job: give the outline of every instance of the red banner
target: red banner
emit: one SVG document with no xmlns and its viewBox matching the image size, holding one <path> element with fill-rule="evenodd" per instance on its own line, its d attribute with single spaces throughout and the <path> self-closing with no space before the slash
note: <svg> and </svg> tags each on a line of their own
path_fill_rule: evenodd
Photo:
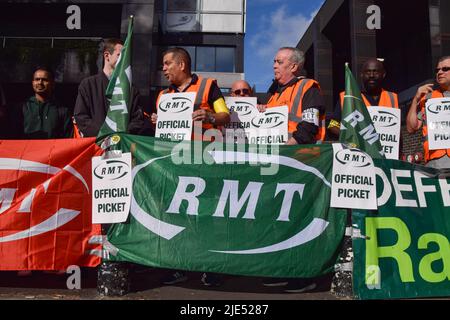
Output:
<svg viewBox="0 0 450 320">
<path fill-rule="evenodd" d="M 91 224 L 91 158 L 103 152 L 94 142 L 94 138 L 84 139 L 38 140 L 26 141 L 0 140 L 0 270 L 65 270 L 69 265 L 88 266 L 97 266 L 101 259 L 93 254 L 101 252 L 98 237 L 101 233 L 100 226 Z"/>
</svg>

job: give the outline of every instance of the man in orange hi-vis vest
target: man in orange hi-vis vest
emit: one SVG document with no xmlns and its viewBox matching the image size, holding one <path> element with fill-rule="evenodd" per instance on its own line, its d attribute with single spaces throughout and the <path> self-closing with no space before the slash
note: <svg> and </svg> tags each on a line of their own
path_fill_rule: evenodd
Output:
<svg viewBox="0 0 450 320">
<path fill-rule="evenodd" d="M 315 144 L 318 140 L 323 140 L 325 133 L 325 129 L 323 125 L 325 105 L 323 97 L 320 91 L 320 87 L 317 81 L 300 76 L 303 70 L 305 60 L 304 53 L 297 48 L 289 47 L 282 47 L 278 51 L 274 59 L 273 70 L 274 68 L 274 83 L 269 90 L 271 95 L 266 105 L 258 105 L 259 112 L 263 112 L 268 108 L 279 106 L 287 105 L 289 114 L 288 119 L 288 130 L 290 137 L 287 144 L 291 145 L 298 144 Z M 268 287 L 285 286 L 284 291 L 292 293 L 309 291 L 314 289 L 316 285 L 315 279 L 297 278 L 268 278 L 263 281 L 264 286 Z"/>
<path fill-rule="evenodd" d="M 268 91 L 271 95 L 266 105 L 258 105 L 258 109 L 263 112 L 268 108 L 287 105 L 289 114 L 288 125 L 289 140 L 286 144 L 314 144 L 318 141 L 323 140 L 325 136 L 324 119 L 325 103 L 320 91 L 320 86 L 318 82 L 314 80 L 299 76 L 302 72 L 305 61 L 304 53 L 299 49 L 292 47 L 282 47 L 278 51 L 274 59 L 273 70 L 274 68 L 274 83 Z"/>
<path fill-rule="evenodd" d="M 374 106 L 397 108 L 399 108 L 398 101 L 398 97 L 396 93 L 385 90 L 382 85 L 386 75 L 386 71 L 382 62 L 375 58 L 369 58 L 363 65 L 360 74 L 363 86 L 361 91 L 361 95 L 364 101 L 364 103 L 367 107 Z M 327 129 L 330 135 L 337 140 L 339 139 L 340 124 L 341 118 L 341 113 L 343 106 L 344 92 L 341 92 L 339 101 L 336 105 L 332 118 Z"/>
<path fill-rule="evenodd" d="M 196 96 L 194 106 L 194 111 L 191 118 L 194 122 L 201 122 L 203 130 L 211 129 L 218 126 L 222 126 L 230 122 L 230 118 L 229 111 L 226 105 L 221 91 L 217 84 L 216 80 L 208 78 L 204 78 L 192 73 L 191 72 L 191 58 L 188 52 L 182 48 L 177 47 L 166 50 L 163 55 L 163 72 L 170 84 L 169 88 L 162 91 L 159 94 L 156 105 L 158 105 L 161 96 L 168 93 L 187 92 L 195 92 Z M 155 125 L 157 121 L 157 114 L 153 113 L 151 116 L 151 122 Z M 201 139 L 202 137 L 194 137 L 194 139 Z"/>
<path fill-rule="evenodd" d="M 156 104 L 157 106 L 159 101 L 164 94 L 181 92 L 195 92 L 196 94 L 192 116 L 193 121 L 201 124 L 203 130 L 211 129 L 217 126 L 222 126 L 230 122 L 229 110 L 226 105 L 221 91 L 217 84 L 216 80 L 208 78 L 204 78 L 191 73 L 191 58 L 188 52 L 184 48 L 176 47 L 163 52 L 163 72 L 170 84 L 169 88 L 160 92 Z M 177 270 L 171 270 L 169 274 L 162 280 L 163 284 L 170 285 L 186 281 L 187 277 L 184 272 Z M 202 273 L 201 283 L 206 286 L 219 286 L 221 280 L 218 275 L 210 273 Z M 151 116 L 151 122 L 155 125 L 157 121 L 157 114 L 153 113 Z M 203 139 L 203 137 L 196 136 L 194 131 L 193 139 Z"/>
<path fill-rule="evenodd" d="M 427 166 L 437 168 L 450 168 L 450 149 L 446 149 L 430 150 L 429 147 L 427 126 L 425 116 L 425 105 L 428 99 L 450 97 L 450 56 L 445 56 L 440 58 L 436 69 L 436 84 L 427 84 L 419 87 L 411 104 L 407 117 L 407 129 L 409 133 L 413 133 L 417 131 L 422 127 L 422 131 L 424 142 L 424 158 L 427 164 Z"/>
</svg>

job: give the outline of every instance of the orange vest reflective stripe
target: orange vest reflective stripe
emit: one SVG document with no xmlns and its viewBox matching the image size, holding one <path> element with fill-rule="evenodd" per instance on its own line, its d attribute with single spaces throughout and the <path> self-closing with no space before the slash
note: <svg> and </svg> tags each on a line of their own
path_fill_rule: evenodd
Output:
<svg viewBox="0 0 450 320">
<path fill-rule="evenodd" d="M 208 105 L 208 99 L 211 87 L 211 85 L 217 80 L 209 78 L 205 78 L 198 76 L 197 82 L 190 85 L 185 92 L 195 92 L 196 96 L 194 104 L 194 111 L 200 108 L 206 110 L 210 112 L 214 112 L 212 108 Z M 175 93 L 172 87 L 168 87 L 170 88 L 160 91 L 158 96 L 156 104 L 158 107 L 160 99 L 163 94 L 170 93 Z M 207 130 L 213 128 L 213 125 L 206 123 L 202 123 L 202 129 Z M 193 137 L 192 135 L 193 140 L 202 140 L 203 137 L 194 136 L 195 128 L 193 128 Z"/>
<path fill-rule="evenodd" d="M 384 107 L 399 108 L 398 101 L 398 96 L 396 93 L 388 91 L 387 91 L 383 89 L 382 90 L 378 107 L 379 106 Z M 371 104 L 363 93 L 361 93 L 361 95 L 366 106 L 370 108 Z M 340 92 L 340 97 L 341 109 L 343 106 L 345 92 Z"/>
<path fill-rule="evenodd" d="M 428 133 L 426 121 L 423 124 L 422 131 L 424 144 L 424 156 L 425 162 L 427 162 L 434 159 L 438 159 L 446 155 L 450 157 L 450 149 L 429 150 Z M 444 96 L 442 92 L 438 90 L 434 90 L 432 93 L 427 95 L 422 98 L 420 102 L 421 110 L 422 114 L 425 114 L 425 104 L 427 99 L 434 98 L 443 98 Z"/>
<path fill-rule="evenodd" d="M 304 95 L 311 87 L 316 86 L 320 91 L 320 86 L 317 81 L 310 79 L 301 79 L 294 84 L 288 87 L 280 94 L 277 92 L 271 96 L 267 104 L 268 108 L 279 106 L 287 105 L 289 118 L 288 123 L 288 132 L 291 134 L 296 131 L 298 123 L 302 121 L 302 104 Z M 324 141 L 326 131 L 325 128 L 325 114 L 319 114 L 319 130 L 315 137 L 317 141 Z"/>
</svg>

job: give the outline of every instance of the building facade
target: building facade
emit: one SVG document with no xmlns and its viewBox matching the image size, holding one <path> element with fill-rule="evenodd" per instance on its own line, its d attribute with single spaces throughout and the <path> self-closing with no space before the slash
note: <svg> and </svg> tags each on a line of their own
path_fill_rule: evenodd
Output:
<svg viewBox="0 0 450 320">
<path fill-rule="evenodd" d="M 146 110 L 151 109 L 156 92 L 168 84 L 161 71 L 162 52 L 170 47 L 179 46 L 186 48 L 192 55 L 194 72 L 217 79 L 220 86 L 226 90 L 234 80 L 243 79 L 243 42 L 245 31 L 245 20 L 246 0 L 127 0 L 67 1 L 63 0 L 47 1 L 17 1 L 0 2 L 0 80 L 5 90 L 8 105 L 15 104 L 32 94 L 31 85 L 32 69 L 39 64 L 52 67 L 55 71 L 58 94 L 66 105 L 73 107 L 76 97 L 78 85 L 83 78 L 96 73 L 102 69 L 102 56 L 98 50 L 101 39 L 112 37 L 125 39 L 130 14 L 134 16 L 133 51 L 132 65 L 133 83 L 140 91 Z"/>
<path fill-rule="evenodd" d="M 413 1 L 403 0 L 392 1 L 384 0 L 326 0 L 297 46 L 306 53 L 306 68 L 310 75 L 319 81 L 326 99 L 327 111 L 331 112 L 338 98 L 339 93 L 344 89 L 344 64 L 348 61 L 355 76 L 359 79 L 360 70 L 364 62 L 371 57 L 383 58 L 387 71 L 385 85 L 387 89 L 399 93 L 399 102 L 401 106 L 403 121 L 406 116 L 411 101 L 419 85 L 434 80 L 434 69 L 440 56 L 450 54 L 450 21 L 447 17 L 450 11 L 450 1 L 442 0 L 417 0 Z M 412 137 L 403 131 L 403 154 L 410 154 L 422 149 L 418 136 Z"/>
<path fill-rule="evenodd" d="M 158 92 L 162 87 L 167 87 L 168 83 L 161 70 L 163 52 L 169 48 L 177 46 L 185 48 L 190 54 L 192 59 L 191 69 L 196 73 L 203 76 L 217 79 L 219 86 L 226 92 L 234 81 L 244 79 L 243 68 L 246 0 L 155 0 L 155 15 L 154 22 L 152 62 L 151 88 L 152 92 Z"/>
</svg>

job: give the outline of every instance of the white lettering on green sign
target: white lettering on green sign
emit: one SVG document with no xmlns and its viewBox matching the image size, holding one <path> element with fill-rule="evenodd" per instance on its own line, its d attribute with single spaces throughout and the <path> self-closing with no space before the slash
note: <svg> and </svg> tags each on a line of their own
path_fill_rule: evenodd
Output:
<svg viewBox="0 0 450 320">
<path fill-rule="evenodd" d="M 264 184 L 260 182 L 249 182 L 240 198 L 238 193 L 239 187 L 239 181 L 229 180 L 223 180 L 223 185 L 220 197 L 215 211 L 213 217 L 225 217 L 225 209 L 229 203 L 229 211 L 228 216 L 231 218 L 237 218 L 239 213 L 247 202 L 243 219 L 255 219 L 256 208 L 261 191 Z M 180 176 L 178 184 L 170 205 L 166 212 L 169 213 L 179 214 L 182 202 L 187 201 L 188 205 L 186 210 L 186 214 L 191 215 L 198 215 L 198 211 L 200 203 L 199 196 L 206 190 L 206 181 L 197 177 L 186 177 Z M 284 191 L 283 201 L 277 221 L 289 221 L 289 215 L 294 197 L 297 192 L 302 198 L 305 184 L 284 184 L 278 183 L 274 197 Z"/>
</svg>

